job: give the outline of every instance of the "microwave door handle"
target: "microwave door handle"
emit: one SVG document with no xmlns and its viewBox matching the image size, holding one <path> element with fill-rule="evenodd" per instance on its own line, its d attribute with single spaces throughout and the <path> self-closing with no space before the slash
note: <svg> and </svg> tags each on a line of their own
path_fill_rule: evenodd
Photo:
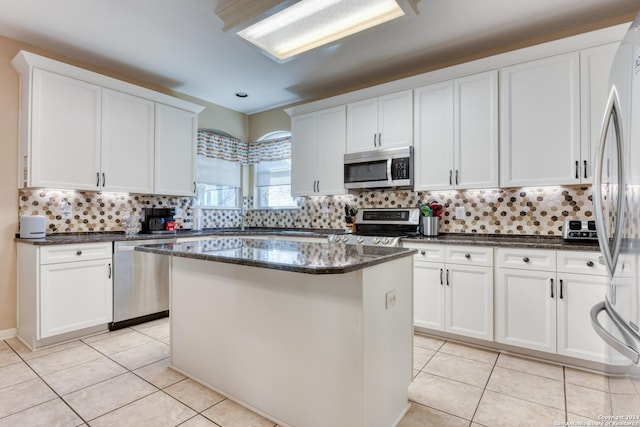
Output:
<svg viewBox="0 0 640 427">
<path fill-rule="evenodd" d="M 387 160 L 387 181 L 391 184 L 393 183 L 392 168 L 392 159 L 390 158 L 388 159 Z"/>
<path fill-rule="evenodd" d="M 610 274 L 613 275 L 619 252 L 623 220 L 622 209 L 624 209 L 623 196 L 625 189 L 622 180 L 624 175 L 623 173 L 622 150 L 621 152 L 622 139 L 619 112 L 620 110 L 618 96 L 615 86 L 613 87 L 610 94 L 606 107 L 603 126 L 601 130 L 599 144 L 597 150 L 593 187 L 593 199 L 598 240 L 601 248 L 606 267 Z M 608 230 L 605 226 L 604 219 L 602 201 L 602 180 L 606 141 L 611 121 L 613 121 L 615 131 L 618 168 L 618 191 L 617 210 L 616 215 L 617 219 L 613 245 L 613 250 L 609 250 L 609 241 Z"/>
<path fill-rule="evenodd" d="M 625 330 L 617 322 L 614 316 L 611 315 L 604 300 L 591 308 L 590 315 L 592 326 L 594 330 L 603 340 L 617 351 L 632 361 L 637 364 L 640 360 L 640 353 L 630 344 L 631 338 Z M 600 323 L 597 318 L 598 314 L 604 310 L 609 316 L 627 343 L 621 341 L 606 330 Z"/>
</svg>

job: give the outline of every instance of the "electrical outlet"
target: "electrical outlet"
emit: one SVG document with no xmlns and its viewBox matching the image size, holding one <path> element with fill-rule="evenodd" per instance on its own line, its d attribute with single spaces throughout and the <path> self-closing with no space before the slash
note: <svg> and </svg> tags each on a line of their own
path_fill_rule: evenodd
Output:
<svg viewBox="0 0 640 427">
<path fill-rule="evenodd" d="M 62 212 L 62 218 L 65 219 L 71 219 L 73 215 L 73 210 L 71 205 L 67 204 L 66 203 L 63 207 Z"/>
<path fill-rule="evenodd" d="M 460 206 L 456 206 L 458 207 L 455 207 L 455 215 L 456 219 L 463 219 L 465 214 L 465 212 L 464 207 Z"/>
<path fill-rule="evenodd" d="M 394 289 L 392 290 L 387 292 L 386 295 L 386 300 L 385 307 L 387 310 L 394 306 L 396 302 L 396 290 Z"/>
</svg>

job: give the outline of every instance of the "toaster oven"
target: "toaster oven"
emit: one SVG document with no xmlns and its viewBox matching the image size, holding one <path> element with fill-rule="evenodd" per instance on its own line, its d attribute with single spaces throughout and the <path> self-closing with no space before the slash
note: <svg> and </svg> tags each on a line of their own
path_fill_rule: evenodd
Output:
<svg viewBox="0 0 640 427">
<path fill-rule="evenodd" d="M 595 220 L 565 220 L 563 227 L 563 238 L 566 240 L 591 240 L 598 241 L 597 232 Z"/>
</svg>

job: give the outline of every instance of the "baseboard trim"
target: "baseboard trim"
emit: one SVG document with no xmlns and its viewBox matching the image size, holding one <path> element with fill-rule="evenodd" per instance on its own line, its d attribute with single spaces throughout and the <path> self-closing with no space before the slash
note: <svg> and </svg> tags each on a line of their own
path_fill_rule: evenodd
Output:
<svg viewBox="0 0 640 427">
<path fill-rule="evenodd" d="M 13 338 L 17 336 L 17 329 L 15 328 L 11 329 L 3 330 L 0 331 L 0 340 L 3 340 Z"/>
</svg>

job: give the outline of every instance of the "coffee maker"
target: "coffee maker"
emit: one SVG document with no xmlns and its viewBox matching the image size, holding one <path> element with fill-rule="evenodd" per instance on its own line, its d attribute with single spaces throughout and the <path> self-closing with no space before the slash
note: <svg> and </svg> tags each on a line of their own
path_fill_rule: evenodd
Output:
<svg viewBox="0 0 640 427">
<path fill-rule="evenodd" d="M 141 217 L 142 227 L 141 232 L 145 234 L 175 234 L 175 222 L 174 218 L 175 212 L 175 208 L 143 208 Z"/>
</svg>

